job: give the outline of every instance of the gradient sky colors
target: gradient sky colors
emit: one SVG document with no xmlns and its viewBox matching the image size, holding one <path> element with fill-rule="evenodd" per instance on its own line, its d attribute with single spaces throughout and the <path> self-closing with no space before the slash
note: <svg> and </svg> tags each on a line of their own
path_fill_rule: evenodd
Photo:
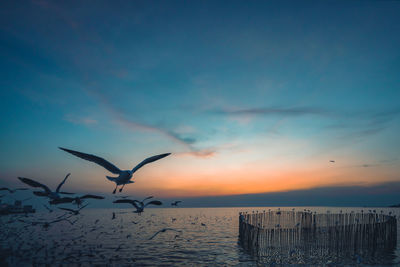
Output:
<svg viewBox="0 0 400 267">
<path fill-rule="evenodd" d="M 148 156 L 168 152 L 174 155 L 142 168 L 136 175 L 136 183 L 125 188 L 126 192 L 133 195 L 155 195 L 161 197 L 209 196 L 287 191 L 323 187 L 368 186 L 390 182 L 400 182 L 400 3 L 393 1 L 288 1 L 284 3 L 277 1 L 88 1 L 82 2 L 34 0 L 25 2 L 5 1 L 0 4 L 0 69 L 1 125 L 0 178 L 4 185 L 19 185 L 16 176 L 26 176 L 55 186 L 69 172 L 73 173 L 64 188 L 81 192 L 112 192 L 113 184 L 105 179 L 107 170 L 57 150 L 60 146 L 102 156 L 124 169 L 130 168 Z"/>
</svg>

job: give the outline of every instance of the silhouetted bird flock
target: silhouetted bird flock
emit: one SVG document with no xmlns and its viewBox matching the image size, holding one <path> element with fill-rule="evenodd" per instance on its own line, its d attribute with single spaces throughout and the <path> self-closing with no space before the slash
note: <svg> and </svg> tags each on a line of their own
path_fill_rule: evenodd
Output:
<svg viewBox="0 0 400 267">
<path fill-rule="evenodd" d="M 49 205 L 42 204 L 45 209 L 50 213 L 55 212 L 51 205 L 70 204 L 76 205 L 76 209 L 67 207 L 58 207 L 58 210 L 66 212 L 65 213 L 51 220 L 29 220 L 25 219 L 9 220 L 8 223 L 12 223 L 18 221 L 26 225 L 24 228 L 32 226 L 41 226 L 46 230 L 53 224 L 61 222 L 67 222 L 72 226 L 79 218 L 82 210 L 90 204 L 83 205 L 84 201 L 88 199 L 101 200 L 105 197 L 91 194 L 85 194 L 81 196 L 72 196 L 76 193 L 60 191 L 71 175 L 69 172 L 54 191 L 41 182 L 25 177 L 17 177 L 21 182 L 33 188 L 42 189 L 31 192 L 38 197 L 47 198 Z M 121 193 L 126 184 L 135 183 L 131 179 L 136 171 L 145 165 L 154 162 L 170 155 L 172 153 L 165 153 L 147 158 L 130 170 L 121 170 L 113 164 L 106 160 L 98 156 L 68 149 L 59 147 L 62 150 L 77 157 L 93 162 L 101 166 L 110 172 L 117 175 L 116 177 L 106 176 L 107 179 L 115 183 L 116 185 L 112 193 L 115 194 L 119 186 L 121 186 L 118 191 Z M 116 196 L 118 199 L 112 202 L 116 204 L 131 204 L 134 208 L 133 213 L 141 214 L 147 206 L 151 205 L 160 206 L 163 202 L 156 200 L 151 200 L 154 196 L 149 196 L 142 200 L 130 199 L 129 196 Z M 153 239 L 158 235 L 167 231 L 174 231 L 178 233 L 183 232 L 172 228 L 163 228 L 152 235 L 149 240 Z M 1 187 L 0 191 L 6 191 L 12 194 L 18 191 L 28 190 L 28 188 L 15 188 Z M 177 206 L 183 201 L 173 201 L 170 206 Z M 114 211 L 111 219 L 114 220 L 118 217 Z M 89 232 L 95 231 L 101 229 L 95 226 Z M 114 251 L 118 251 L 123 248 L 119 246 Z M 84 234 L 76 239 L 82 240 Z M 37 248 L 38 253 L 44 246 Z M 110 233 L 102 232 L 98 235 Z M 138 222 L 132 221 L 133 225 Z M 100 221 L 96 220 L 95 225 Z M 130 234 L 125 237 L 130 238 Z M 76 220 L 72 220 L 74 216 Z M 25 214 L 26 218 L 29 215 Z"/>
</svg>

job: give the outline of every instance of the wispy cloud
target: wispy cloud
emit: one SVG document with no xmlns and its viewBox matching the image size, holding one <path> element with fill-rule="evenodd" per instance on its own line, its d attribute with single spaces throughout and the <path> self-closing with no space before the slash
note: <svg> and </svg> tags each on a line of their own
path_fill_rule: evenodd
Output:
<svg viewBox="0 0 400 267">
<path fill-rule="evenodd" d="M 330 113 L 326 110 L 321 108 L 311 107 L 288 107 L 290 108 L 282 107 L 263 107 L 259 108 L 255 108 L 233 109 L 225 109 L 214 111 L 218 114 L 235 115 L 262 115 L 266 116 L 271 115 L 298 116 L 309 115 L 327 115 Z"/>
<path fill-rule="evenodd" d="M 186 151 L 178 154 L 187 156 L 202 157 L 211 157 L 215 155 L 216 151 L 211 149 L 199 149 L 194 147 L 193 145 L 197 140 L 193 137 L 184 136 L 171 130 L 156 126 L 136 121 L 128 117 L 120 111 L 113 106 L 104 95 L 99 92 L 92 89 L 86 89 L 89 95 L 90 95 L 97 99 L 105 110 L 112 116 L 114 122 L 124 127 L 134 131 L 150 132 L 157 133 L 180 145 L 184 147 Z"/>
<path fill-rule="evenodd" d="M 70 114 L 66 114 L 64 117 L 64 121 L 65 120 L 72 123 L 76 124 L 80 124 L 88 126 L 90 126 L 98 123 L 98 121 L 92 118 L 88 117 L 81 117 Z"/>
</svg>

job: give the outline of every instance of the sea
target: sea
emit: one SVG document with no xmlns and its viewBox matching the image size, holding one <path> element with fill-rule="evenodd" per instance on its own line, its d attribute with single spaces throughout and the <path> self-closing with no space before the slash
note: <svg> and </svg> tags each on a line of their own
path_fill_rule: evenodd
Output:
<svg viewBox="0 0 400 267">
<path fill-rule="evenodd" d="M 148 266 L 264 266 L 261 260 L 244 249 L 239 242 L 239 212 L 248 212 L 270 210 L 277 210 L 277 207 L 196 208 L 147 208 L 142 214 L 133 213 L 131 209 L 82 209 L 78 215 L 69 215 L 60 210 L 42 211 L 26 215 L 8 215 L 0 217 L 0 266 Z M 397 247 L 383 257 L 378 255 L 373 259 L 364 259 L 356 257 L 343 262 L 322 262 L 314 266 L 336 265 L 345 266 L 400 266 L 400 223 L 397 223 Z M 319 213 L 359 212 L 373 210 L 387 214 L 391 213 L 400 217 L 400 208 L 332 207 L 282 207 L 281 210 L 308 210 Z M 312 266 L 306 262 L 298 262 L 299 266 Z M 278 263 L 268 263 L 268 266 L 285 266 Z"/>
</svg>

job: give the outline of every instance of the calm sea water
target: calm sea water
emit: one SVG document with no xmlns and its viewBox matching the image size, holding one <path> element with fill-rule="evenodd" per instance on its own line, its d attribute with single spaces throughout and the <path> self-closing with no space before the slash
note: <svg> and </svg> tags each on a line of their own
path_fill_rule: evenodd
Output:
<svg viewBox="0 0 400 267">
<path fill-rule="evenodd" d="M 122 266 L 130 265 L 145 266 L 158 266 L 162 265 L 189 266 L 197 265 L 204 266 L 216 265 L 235 266 L 256 266 L 260 264 L 257 258 L 248 254 L 238 243 L 238 215 L 240 211 L 266 210 L 270 207 L 250 208 L 150 208 L 140 215 L 134 213 L 129 209 L 93 209 L 81 210 L 82 215 L 73 216 L 68 220 L 76 222 L 72 225 L 65 221 L 52 224 L 46 229 L 42 224 L 33 225 L 25 222 L 38 222 L 54 220 L 64 212 L 56 211 L 51 213 L 42 211 L 27 217 L 23 216 L 4 216 L 0 217 L 1 228 L 0 233 L 1 246 L 0 265 L 19 266 L 52 264 L 91 265 L 96 264 Z M 346 212 L 374 209 L 378 212 L 382 211 L 387 214 L 391 211 L 399 217 L 400 209 L 390 208 L 352 208 L 294 207 L 299 210 L 307 209 L 318 212 L 324 212 L 328 210 L 333 213 L 341 211 Z M 397 249 L 388 258 L 382 259 L 378 256 L 374 264 L 388 263 L 392 265 L 399 265 L 400 259 L 400 224 L 398 223 L 398 239 Z M 150 239 L 156 232 L 166 228 L 173 229 L 162 232 Z M 280 210 L 292 210 L 291 206 Z M 363 261 L 359 259 L 358 263 L 363 265 Z"/>
</svg>

